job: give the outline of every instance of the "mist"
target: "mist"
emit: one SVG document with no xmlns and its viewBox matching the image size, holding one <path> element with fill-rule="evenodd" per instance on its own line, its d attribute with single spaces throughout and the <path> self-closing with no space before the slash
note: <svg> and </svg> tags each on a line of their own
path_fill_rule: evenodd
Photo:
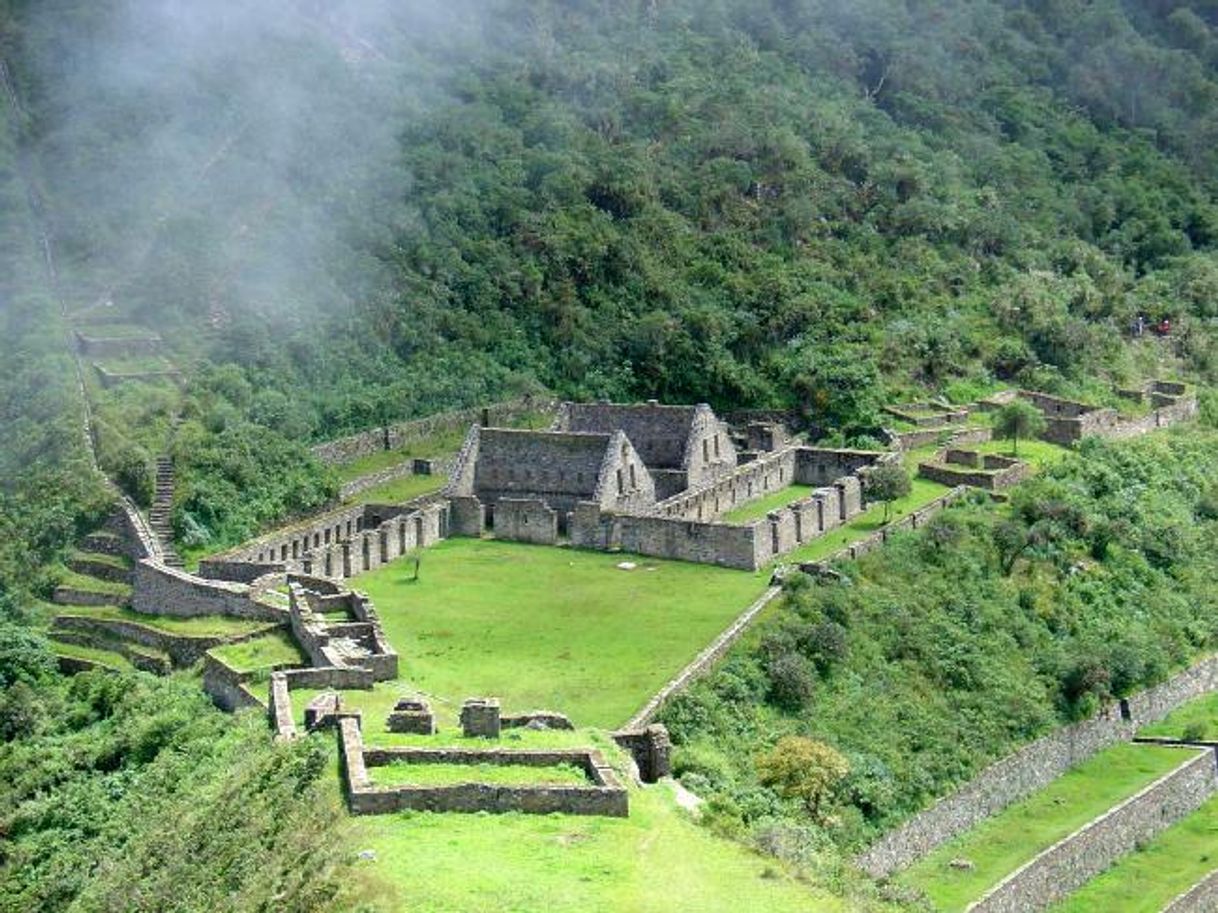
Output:
<svg viewBox="0 0 1218 913">
<path fill-rule="evenodd" d="M 479 55 L 478 17 L 469 3 L 432 0 L 409 3 L 303 0 L 192 2 L 188 0 L 104 0 L 81 22 L 80 5 L 39 3 L 28 32 L 34 60 L 29 80 L 39 97 L 38 153 L 70 305 L 81 316 L 135 318 L 163 327 L 205 321 L 216 329 L 248 316 L 283 328 L 335 313 L 384 286 L 375 249 L 403 226 L 400 203 L 410 190 L 394 154 L 401 129 L 434 102 L 437 77 Z"/>
</svg>

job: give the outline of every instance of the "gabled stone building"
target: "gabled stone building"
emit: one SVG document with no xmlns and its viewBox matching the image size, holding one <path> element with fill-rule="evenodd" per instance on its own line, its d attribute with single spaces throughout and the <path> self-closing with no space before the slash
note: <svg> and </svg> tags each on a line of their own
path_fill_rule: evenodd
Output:
<svg viewBox="0 0 1218 913">
<path fill-rule="evenodd" d="M 560 406 L 554 425 L 555 431 L 603 434 L 622 431 L 637 451 L 654 479 L 657 499 L 662 500 L 687 489 L 699 487 L 735 469 L 738 458 L 727 427 L 706 404 L 688 406 L 660 404 L 652 400 L 645 403 L 631 404 L 601 403 L 565 403 Z"/>
<path fill-rule="evenodd" d="M 650 509 L 656 501 L 655 484 L 642 458 L 622 430 L 607 433 L 502 429 L 473 426 L 459 455 L 446 492 L 451 501 L 454 532 L 473 536 L 489 528 L 506 538 L 549 543 L 566 531 L 568 516 L 578 502 L 592 502 L 609 511 L 640 511 Z"/>
</svg>

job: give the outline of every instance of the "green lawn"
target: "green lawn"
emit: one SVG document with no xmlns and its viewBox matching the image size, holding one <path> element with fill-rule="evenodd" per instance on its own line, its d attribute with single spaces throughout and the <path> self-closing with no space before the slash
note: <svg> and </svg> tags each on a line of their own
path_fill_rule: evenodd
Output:
<svg viewBox="0 0 1218 913">
<path fill-rule="evenodd" d="M 581 913 L 594 910 L 640 913 L 844 913 L 847 904 L 792 878 L 776 862 L 768 861 L 694 823 L 676 807 L 669 786 L 631 789 L 628 819 L 522 814 L 482 815 L 412 813 L 363 817 L 352 822 L 351 848 L 374 850 L 376 859 L 359 862 L 356 874 L 390 891 L 391 908 L 423 913 Z"/>
<path fill-rule="evenodd" d="M 130 598 L 132 590 L 131 586 L 125 583 L 105 581 L 98 578 L 77 573 L 65 567 L 56 570 L 56 577 L 60 585 L 92 593 L 98 593 L 113 596 L 120 601 L 126 601 Z"/>
<path fill-rule="evenodd" d="M 173 635 L 198 637 L 242 635 L 269 628 L 268 622 L 216 615 L 207 616 L 183 617 L 139 613 L 127 608 L 112 606 L 74 606 L 60 607 L 59 614 L 83 616 L 102 619 L 133 622 Z"/>
<path fill-rule="evenodd" d="M 504 786 L 566 785 L 590 786 L 591 782 L 583 770 L 568 764 L 541 767 L 513 764 L 394 763 L 387 765 L 367 768 L 372 781 L 375 786 L 446 786 L 470 783 L 483 783 Z"/>
<path fill-rule="evenodd" d="M 137 374 L 163 372 L 175 370 L 175 365 L 165 357 L 158 355 L 97 357 L 89 360 L 113 374 Z"/>
<path fill-rule="evenodd" d="M 148 339 L 155 338 L 157 334 L 146 327 L 134 324 L 114 323 L 107 323 L 103 324 L 84 324 L 78 325 L 74 328 L 86 337 L 96 339 Z"/>
<path fill-rule="evenodd" d="M 1158 913 L 1176 896 L 1182 893 L 1218 867 L 1218 796 L 1211 799 L 1196 812 L 1163 832 L 1144 848 L 1125 857 L 1109 870 L 1091 881 L 1065 901 L 1051 908 L 1051 913 Z"/>
<path fill-rule="evenodd" d="M 347 482 L 416 458 L 428 459 L 455 454 L 460 448 L 469 429 L 461 429 L 452 431 L 438 432 L 428 437 L 411 443 L 402 448 L 394 450 L 384 450 L 363 456 L 353 461 L 335 466 L 336 471 L 342 481 Z"/>
<path fill-rule="evenodd" d="M 279 665 L 298 664 L 306 663 L 307 659 L 290 634 L 282 630 L 276 630 L 264 636 L 240 643 L 213 648 L 210 652 L 227 665 L 239 672 L 253 672 Z"/>
<path fill-rule="evenodd" d="M 847 523 L 779 558 L 783 563 L 792 563 L 818 561 L 875 532 L 883 527 L 884 508 L 883 504 L 875 504 Z M 910 495 L 893 502 L 889 522 L 894 522 L 921 508 L 950 490 L 948 486 L 920 478 L 912 478 Z"/>
<path fill-rule="evenodd" d="M 1120 744 L 1099 753 L 1027 799 L 1012 806 L 921 860 L 900 877 L 900 882 L 923 890 L 942 913 L 964 910 L 967 905 L 1035 855 L 1194 756 L 1192 751 L 1147 745 Z M 957 858 L 971 861 L 973 869 L 954 869 L 949 863 Z"/>
<path fill-rule="evenodd" d="M 468 696 L 498 696 L 507 711 L 550 709 L 569 714 L 579 725 L 619 726 L 765 590 L 766 575 L 686 563 L 514 543 L 461 538 L 442 542 L 422 553 L 421 581 L 412 582 L 413 561 L 410 557 L 354 579 L 353 585 L 373 598 L 389 638 L 401 656 L 401 676 L 419 690 L 457 703 Z M 617 563 L 635 561 L 635 570 L 619 570 Z"/>
<path fill-rule="evenodd" d="M 113 555 L 105 553 L 89 552 L 77 549 L 72 551 L 72 559 L 77 560 L 83 560 L 106 565 L 121 570 L 129 570 L 132 566 L 131 560 L 124 555 Z"/>
<path fill-rule="evenodd" d="M 792 502 L 806 498 L 815 490 L 814 486 L 796 483 L 783 488 L 727 512 L 719 518 L 721 522 L 743 524 L 765 517 L 770 511 L 784 507 Z"/>
<path fill-rule="evenodd" d="M 1138 735 L 1152 737 L 1183 738 L 1186 730 L 1191 730 L 1189 738 L 1218 739 L 1218 692 L 1190 701 L 1171 713 L 1162 721 L 1148 725 L 1139 731 Z"/>
<path fill-rule="evenodd" d="M 977 450 L 982 453 L 996 454 L 1009 457 L 1014 456 L 1039 468 L 1059 461 L 1073 451 L 1069 448 L 1043 440 L 1019 440 L 1017 455 L 1012 449 L 1012 442 L 1008 440 L 993 440 L 976 444 L 962 445 L 963 449 Z"/>
<path fill-rule="evenodd" d="M 128 672 L 135 672 L 134 667 L 126 657 L 110 651 L 56 641 L 51 635 L 51 648 L 55 655 L 93 661 L 117 670 Z"/>
<path fill-rule="evenodd" d="M 423 495 L 437 491 L 447 483 L 447 475 L 416 475 L 412 474 L 360 492 L 347 499 L 347 503 L 376 503 L 399 504 Z"/>
</svg>

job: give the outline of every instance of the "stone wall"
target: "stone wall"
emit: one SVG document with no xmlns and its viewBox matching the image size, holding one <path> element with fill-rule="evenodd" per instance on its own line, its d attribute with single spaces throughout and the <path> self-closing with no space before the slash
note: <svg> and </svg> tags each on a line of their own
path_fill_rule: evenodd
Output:
<svg viewBox="0 0 1218 913">
<path fill-rule="evenodd" d="M 116 639 L 145 646 L 167 654 L 175 666 L 185 668 L 193 665 L 209 650 L 220 645 L 240 643 L 263 636 L 275 629 L 270 626 L 244 634 L 216 635 L 192 635 L 174 634 L 132 621 L 65 614 L 56 615 L 53 626 L 56 631 L 78 631 L 93 634 L 102 639 Z"/>
<path fill-rule="evenodd" d="M 151 615 L 190 617 L 205 615 L 223 615 L 270 622 L 277 624 L 286 622 L 287 614 L 284 610 L 258 602 L 251 598 L 248 585 L 205 580 L 176 569 L 157 564 L 149 560 L 142 560 L 135 565 L 132 607 L 135 611 Z"/>
<path fill-rule="evenodd" d="M 1187 891 L 1177 897 L 1164 909 L 1163 913 L 1212 913 L 1218 909 L 1218 870 L 1216 870 Z"/>
<path fill-rule="evenodd" d="M 244 687 L 244 676 L 210 654 L 205 654 L 201 684 L 204 691 L 220 709 L 231 712 L 249 708 L 257 708 L 265 712 L 266 706 Z"/>
<path fill-rule="evenodd" d="M 443 413 L 428 417 L 372 430 L 315 446 L 311 451 L 322 462 L 333 464 L 349 463 L 361 457 L 385 450 L 396 450 L 436 434 L 461 430 L 486 419 L 489 425 L 513 425 L 533 414 L 552 414 L 558 406 L 554 401 L 542 398 L 526 397 L 491 405 Z"/>
<path fill-rule="evenodd" d="M 1052 782 L 1058 776 L 1106 747 L 1131 739 L 1138 728 L 1159 720 L 1185 702 L 1218 689 L 1218 658 L 1211 657 L 1180 673 L 1164 683 L 1102 710 L 1096 717 L 1051 732 L 982 770 L 973 780 L 893 830 L 857 858 L 856 863 L 874 877 L 884 877 L 915 862 L 945 842 Z"/>
<path fill-rule="evenodd" d="M 758 521 L 749 527 L 716 523 L 703 523 L 660 517 L 605 513 L 596 504 L 580 503 L 572 514 L 570 530 L 572 544 L 580 547 L 601 550 L 620 550 L 655 557 L 660 557 L 755 571 L 763 561 L 766 553 L 759 553 L 758 543 L 763 539 L 756 530 L 767 521 Z"/>
<path fill-rule="evenodd" d="M 78 350 L 82 356 L 98 358 L 124 358 L 155 354 L 160 350 L 163 341 L 159 335 L 151 333 L 145 336 L 128 336 L 114 337 L 105 335 L 106 329 L 102 324 L 96 328 L 96 334 L 84 332 L 80 330 L 75 331 Z"/>
<path fill-rule="evenodd" d="M 496 538 L 539 544 L 554 545 L 558 538 L 558 516 L 556 511 L 547 506 L 545 502 L 534 499 L 517 499 L 501 498 L 496 505 L 495 516 L 495 530 Z"/>
<path fill-rule="evenodd" d="M 277 739 L 284 740 L 294 739 L 297 733 L 295 725 L 287 675 L 281 672 L 276 672 L 271 675 L 269 684 L 268 709 L 270 723 Z"/>
<path fill-rule="evenodd" d="M 1031 466 L 1021 461 L 1006 460 L 1000 457 L 986 456 L 982 465 L 974 469 L 962 468 L 958 465 L 948 465 L 932 462 L 919 463 L 918 474 L 922 477 L 941 484 L 953 486 L 964 485 L 988 491 L 1001 491 L 1014 486 L 1027 479 L 1031 473 Z M 980 463 L 980 454 L 974 454 Z"/>
<path fill-rule="evenodd" d="M 1213 749 L 1209 749 L 1190 758 L 1173 771 L 1048 849 L 1015 871 L 968 908 L 969 913 L 1036 913 L 1063 898 L 1165 829 L 1197 809 L 1218 789 L 1218 767 Z"/>
<path fill-rule="evenodd" d="M 653 513 L 664 518 L 709 522 L 736 507 L 788 486 L 795 480 L 796 447 L 789 447 L 773 453 L 760 455 L 756 460 L 742 465 L 699 487 L 691 488 L 655 505 Z"/>
<path fill-rule="evenodd" d="M 251 584 L 262 577 L 270 574 L 283 573 L 286 569 L 286 565 L 281 563 L 264 563 L 219 559 L 202 559 L 199 564 L 197 576 L 204 579 L 247 584 Z"/>
<path fill-rule="evenodd" d="M 627 817 L 629 796 L 604 758 L 596 750 L 490 750 L 391 748 L 364 749 L 359 729 L 340 716 L 338 729 L 350 810 L 356 814 L 383 814 L 409 810 L 422 810 L 435 812 L 559 814 Z M 367 776 L 367 769 L 391 763 L 434 763 L 472 765 L 517 765 L 545 767 L 567 764 L 584 769 L 589 785 L 507 786 L 475 782 L 445 786 L 402 786 L 377 789 Z"/>
</svg>

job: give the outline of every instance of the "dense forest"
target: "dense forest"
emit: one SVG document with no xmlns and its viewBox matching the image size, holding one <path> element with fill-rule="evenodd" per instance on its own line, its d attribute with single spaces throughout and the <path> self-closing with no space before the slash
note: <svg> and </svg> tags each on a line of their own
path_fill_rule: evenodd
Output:
<svg viewBox="0 0 1218 913">
<path fill-rule="evenodd" d="M 332 797 L 318 794 L 315 747 L 278 748 L 172 681 L 60 679 L 38 631 L 55 561 L 116 497 L 105 476 L 146 502 L 157 454 L 173 454 L 180 480 L 174 523 L 182 545 L 219 547 L 334 496 L 336 478 L 308 455 L 307 444 L 395 420 L 526 392 L 797 408 L 809 428 L 841 441 L 866 439 L 885 400 L 939 393 L 960 402 L 1010 383 L 1108 402 L 1112 383 L 1162 374 L 1218 382 L 1218 4 L 1061 0 L 544 0 L 405 4 L 274 0 L 252 5 L 164 0 L 0 0 L 0 686 L 0 806 L 0 909 L 312 909 L 335 901 Z M 1005 521 L 978 511 L 863 564 L 852 589 L 796 585 L 752 654 L 719 673 L 669 712 L 686 775 L 713 798 L 720 824 L 738 832 L 806 823 L 733 750 L 758 736 L 807 731 L 860 744 L 831 839 L 852 846 L 1027 735 L 1156 676 L 1215 638 L 1194 598 L 1213 575 L 1213 441 L 1203 437 L 1095 453 L 1033 485 Z M 70 358 L 72 327 L 135 325 L 160 333 L 181 382 L 102 390 Z M 926 744 L 884 744 L 851 705 L 852 686 L 881 666 L 892 669 L 893 709 Z M 198 816 L 187 786 L 226 806 L 264 809 L 220 840 Z M 970 733 L 952 730 L 922 701 L 930 685 L 970 709 Z M 173 881 L 128 896 L 144 867 L 173 854 Z M 1130 336 L 1136 317 L 1171 322 L 1170 336 Z M 291 882 L 297 859 L 314 862 L 315 883 Z M 990 703 L 1001 690 L 1019 699 L 996 716 Z M 86 407 L 94 415 L 96 453 L 82 430 Z M 183 820 L 175 846 L 156 821 Z M 1159 493 L 1133 517 L 1122 504 Z M 1029 549 L 1005 567 L 1011 541 Z"/>
<path fill-rule="evenodd" d="M 1211 327 L 1218 301 L 1214 10 L 1209 4 L 805 2 L 542 3 L 416 6 L 279 2 L 254 12 L 158 0 L 9 2 L 6 57 L 29 110 L 24 130 L 54 232 L 69 311 L 86 321 L 121 316 L 161 331 L 187 372 L 186 396 L 103 397 L 102 461 L 137 496 L 148 492 L 152 456 L 170 449 L 174 417 L 186 421 L 177 455 L 189 485 L 178 509 L 178 532 L 195 543 L 237 540 L 273 517 L 319 504 L 334 484 L 305 460 L 300 444 L 390 420 L 544 387 L 562 395 L 799 407 L 813 426 L 846 433 L 872 428 L 883 398 L 936 390 L 962 400 L 1009 381 L 1104 400 L 1110 379 L 1134 379 L 1162 368 L 1210 379 L 1218 368 Z M 1129 344 L 1136 315 L 1173 321 L 1173 338 Z"/>
</svg>

